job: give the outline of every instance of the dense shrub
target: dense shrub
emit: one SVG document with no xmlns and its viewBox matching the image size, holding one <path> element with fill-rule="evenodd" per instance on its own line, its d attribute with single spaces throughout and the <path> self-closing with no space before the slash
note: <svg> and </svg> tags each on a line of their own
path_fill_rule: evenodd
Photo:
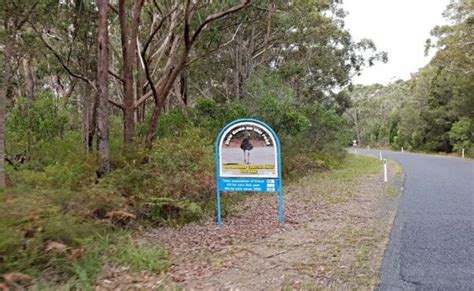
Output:
<svg viewBox="0 0 474 291">
<path fill-rule="evenodd" d="M 67 128 L 68 122 L 68 109 L 60 105 L 55 97 L 49 93 L 44 93 L 37 96 L 37 98 L 33 101 L 23 98 L 18 99 L 14 107 L 8 116 L 6 125 L 7 129 L 7 133 L 8 143 L 16 146 L 8 148 L 12 154 L 16 154 L 27 151 L 32 146 L 36 144 L 36 141 L 50 141 L 62 135 Z"/>
<path fill-rule="evenodd" d="M 80 132 L 68 123 L 68 119 L 57 112 L 58 105 L 51 96 L 43 96 L 33 103 L 38 112 L 32 119 L 41 124 L 29 129 L 19 103 L 9 119 L 7 128 L 9 139 L 8 148 L 13 154 L 28 149 L 28 160 L 14 168 L 8 167 L 11 187 L 7 193 L 0 193 L 0 273 L 16 270 L 36 275 L 45 269 L 61 281 L 71 276 L 81 278 L 79 283 L 71 283 L 71 288 L 83 288 L 82 282 L 93 282 L 105 254 L 116 256 L 115 261 L 122 264 L 126 263 L 138 270 L 150 269 L 159 271 L 167 269 L 166 254 L 160 249 L 134 250 L 114 241 L 116 230 L 133 228 L 137 225 L 177 225 L 191 222 L 215 214 L 215 176 L 214 145 L 217 134 L 225 124 L 239 118 L 257 118 L 269 124 L 277 133 L 282 141 L 283 171 L 285 181 L 338 166 L 344 155 L 343 147 L 348 141 L 345 121 L 334 111 L 319 105 L 300 105 L 281 84 L 270 90 L 264 90 L 276 82 L 270 75 L 246 89 L 248 93 L 243 100 L 229 104 L 218 103 L 211 99 L 199 99 L 186 111 L 176 109 L 163 113 L 157 131 L 157 139 L 152 148 L 145 147 L 139 140 L 131 147 L 125 147 L 121 134 L 122 128 L 120 118 L 112 116 L 110 142 L 112 171 L 99 181 L 96 177 L 97 155 L 85 152 Z M 236 212 L 237 206 L 248 194 L 230 193 L 222 197 L 223 216 Z M 49 242 L 62 243 L 68 251 L 62 254 L 46 252 Z M 140 124 L 136 129 L 140 136 L 147 130 Z M 158 262 L 150 261 L 149 255 L 157 256 Z M 73 253 L 81 255 L 77 258 L 71 258 Z"/>
<path fill-rule="evenodd" d="M 44 140 L 38 141 L 36 145 L 31 150 L 28 159 L 25 163 L 18 165 L 19 170 L 10 171 L 10 176 L 13 182 L 22 185 L 28 185 L 35 188 L 40 187 L 71 189 L 79 189 L 81 185 L 90 185 L 95 179 L 95 173 L 96 165 L 94 156 L 85 154 L 84 150 L 81 145 L 81 141 L 79 133 L 75 132 L 66 132 L 62 138 L 55 138 L 48 141 Z"/>
<path fill-rule="evenodd" d="M 450 141 L 453 146 L 453 150 L 458 152 L 464 149 L 469 149 L 473 146 L 474 142 L 473 143 L 474 138 L 472 130 L 473 125 L 471 125 L 471 121 L 467 118 L 464 118 L 453 124 L 449 134 Z"/>
<path fill-rule="evenodd" d="M 211 99 L 198 99 L 194 107 L 190 113 L 192 119 L 195 126 L 201 127 L 209 132 L 210 137 L 215 137 L 222 127 L 229 122 L 240 118 L 251 117 L 248 108 L 239 103 L 227 104 L 220 104 Z"/>
</svg>

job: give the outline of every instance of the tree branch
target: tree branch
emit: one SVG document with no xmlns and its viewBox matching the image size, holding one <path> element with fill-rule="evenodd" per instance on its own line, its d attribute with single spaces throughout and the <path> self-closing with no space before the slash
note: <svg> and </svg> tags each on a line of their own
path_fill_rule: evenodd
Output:
<svg viewBox="0 0 474 291">
<path fill-rule="evenodd" d="M 185 46 L 186 50 L 189 50 L 192 44 L 190 37 L 190 24 L 189 26 L 190 18 L 190 0 L 187 0 L 185 4 L 184 23 L 184 38 Z"/>
<path fill-rule="evenodd" d="M 38 4 L 38 2 L 37 2 L 33 4 L 27 12 L 27 13 L 23 19 L 19 21 L 20 22 L 15 25 L 16 26 L 16 30 L 22 29 L 20 28 L 28 21 L 29 17 L 32 13 Z"/>
<path fill-rule="evenodd" d="M 135 101 L 134 105 L 135 107 L 139 107 L 141 105 L 149 98 L 153 95 L 152 92 L 153 91 L 148 91 L 147 93 L 143 95 L 138 99 Z"/>
<path fill-rule="evenodd" d="M 189 65 L 203 58 L 207 57 L 213 53 L 231 44 L 235 40 L 236 36 L 238 33 L 242 24 L 241 22 L 237 28 L 231 39 L 224 43 L 213 49 L 208 50 L 207 52 L 196 57 L 192 60 L 188 62 L 188 66 Z"/>
<path fill-rule="evenodd" d="M 117 14 L 119 14 L 119 12 L 117 8 L 113 5 L 109 3 L 108 5 L 111 10 Z"/>
<path fill-rule="evenodd" d="M 240 4 L 233 7 L 227 10 L 217 13 L 208 16 L 201 24 L 194 33 L 191 39 L 191 43 L 193 43 L 208 23 L 226 16 L 233 13 L 237 12 L 245 8 L 251 4 L 252 0 L 242 0 Z"/>
<path fill-rule="evenodd" d="M 158 31 L 160 30 L 163 25 L 165 20 L 177 9 L 175 7 L 169 14 L 162 18 L 160 22 L 149 37 L 146 42 L 141 52 L 143 59 L 145 59 L 145 55 L 148 48 L 151 42 L 155 36 Z"/>
<path fill-rule="evenodd" d="M 49 51 L 53 54 L 60 64 L 66 71 L 69 74 L 73 77 L 81 80 L 89 84 L 94 91 L 96 91 L 97 90 L 95 85 L 93 81 L 92 81 L 86 77 L 78 73 L 73 72 L 66 64 L 62 58 L 57 51 L 55 51 L 53 47 L 45 40 L 41 32 L 39 32 L 35 26 L 31 23 L 29 21 L 29 23 L 33 29 L 37 34 L 42 42 Z"/>
<path fill-rule="evenodd" d="M 122 83 L 124 83 L 123 77 L 122 79 L 118 74 L 117 74 L 111 70 L 109 68 L 108 72 L 109 74 L 118 80 Z"/>
<path fill-rule="evenodd" d="M 108 99 L 108 102 L 113 105 L 121 109 L 122 110 L 124 110 L 124 105 L 115 101 L 111 99 Z"/>
</svg>

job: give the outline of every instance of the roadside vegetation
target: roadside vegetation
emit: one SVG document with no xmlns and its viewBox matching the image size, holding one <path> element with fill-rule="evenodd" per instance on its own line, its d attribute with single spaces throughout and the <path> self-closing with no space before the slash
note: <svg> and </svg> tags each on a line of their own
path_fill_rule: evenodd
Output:
<svg viewBox="0 0 474 291">
<path fill-rule="evenodd" d="M 283 145 L 283 175 L 287 186 L 307 175 L 321 174 L 331 170 L 343 180 L 375 170 L 373 164 L 363 159 L 347 159 L 345 148 L 354 138 L 349 115 L 360 103 L 350 101 L 351 78 L 375 63 L 388 61 L 386 53 L 378 51 L 370 39 L 353 40 L 344 23 L 345 12 L 338 1 L 323 0 L 297 1 L 264 0 L 194 1 L 136 0 L 59 1 L 53 0 L 27 1 L 5 0 L 0 7 L 0 79 L 0 157 L 0 198 L 0 289 L 7 286 L 13 289 L 33 286 L 39 288 L 92 289 L 100 272 L 105 266 L 118 265 L 134 272 L 148 271 L 157 274 L 168 272 L 174 263 L 168 245 L 139 243 L 135 238 L 149 229 L 168 227 L 179 228 L 214 217 L 215 210 L 214 142 L 218 132 L 225 124 L 238 118 L 257 118 L 269 124 L 277 133 Z M 467 128 L 472 128 L 472 117 L 459 114 L 448 123 L 452 141 L 472 142 L 472 136 L 464 137 Z M 246 195 L 234 193 L 223 197 L 223 214 L 228 217 L 237 213 Z M 464 78 L 449 89 L 460 108 L 469 108 L 459 96 L 471 82 Z M 368 172 L 345 172 L 340 166 L 366 168 Z M 403 134 L 398 134 L 396 145 L 404 144 Z"/>
<path fill-rule="evenodd" d="M 12 110 L 7 121 L 7 152 L 21 156 L 26 148 L 26 161 L 15 160 L 7 167 L 8 186 L 0 195 L 0 274 L 15 272 L 38 278 L 35 282 L 41 286 L 61 284 L 82 289 L 92 285 L 104 262 L 129 266 L 132 270 L 141 271 L 166 272 L 170 263 L 165 246 L 137 246 L 130 238 L 138 231 L 154 226 L 177 226 L 214 216 L 215 211 L 214 142 L 218 132 L 227 122 L 243 117 L 251 117 L 264 120 L 276 130 L 283 143 L 283 159 L 285 184 L 309 173 L 321 172 L 338 167 L 346 156 L 344 147 L 351 139 L 350 129 L 344 119 L 333 109 L 316 104 L 302 105 L 292 101 L 292 96 L 277 98 L 266 96 L 259 99 L 223 104 L 210 99 L 199 99 L 185 112 L 178 108 L 164 113 L 157 131 L 157 142 L 151 149 L 137 142 L 135 151 L 129 151 L 122 142 L 119 118 L 112 119 L 111 150 L 111 173 L 99 180 L 96 175 L 97 159 L 95 154 L 84 151 L 79 130 L 75 126 L 76 118 L 72 109 L 59 105 L 51 94 L 41 94 L 32 104 L 35 115 L 25 117 L 21 99 Z M 235 207 L 245 195 L 224 195 L 224 215 L 235 214 Z M 282 86 L 278 80 L 267 80 L 269 86 Z"/>
<path fill-rule="evenodd" d="M 347 98 L 333 91 L 350 85 L 352 75 L 378 61 L 386 61 L 386 54 L 377 51 L 371 40 L 354 41 L 343 25 L 344 13 L 339 3 L 332 1 L 233 1 L 109 1 L 7 1 L 0 6 L 0 45 L 1 49 L 0 126 L 0 163 L 0 288 L 37 287 L 91 289 L 101 269 L 108 265 L 121 265 L 133 271 L 166 272 L 172 263 L 166 245 L 142 245 L 133 240 L 143 231 L 153 227 L 173 226 L 178 227 L 215 216 L 214 141 L 218 132 L 225 124 L 238 118 L 258 118 L 272 126 L 282 140 L 285 184 L 309 173 L 324 171 L 338 166 L 345 158 L 344 148 L 351 140 L 351 132 L 342 114 L 347 108 Z M 223 197 L 224 215 L 234 215 L 244 195 L 234 194 Z"/>
<path fill-rule="evenodd" d="M 312 173 L 299 179 L 297 183 L 287 184 L 285 188 L 285 223 L 282 228 L 277 225 L 277 201 L 274 195 L 252 195 L 239 205 L 239 215 L 225 218 L 223 227 L 216 230 L 215 221 L 210 221 L 197 225 L 187 225 L 180 229 L 165 229 L 160 232 L 153 231 L 142 238 L 150 242 L 173 243 L 170 253 L 175 260 L 173 268 L 164 276 L 119 272 L 122 276 L 112 273 L 101 278 L 98 286 L 110 289 L 119 288 L 148 288 L 152 286 L 175 289 L 204 289 L 213 288 L 222 289 L 229 285 L 241 289 L 282 289 L 286 290 L 319 289 L 373 289 L 378 286 L 380 268 L 384 250 L 389 236 L 403 181 L 399 164 L 390 163 L 389 182 L 383 183 L 382 161 L 372 157 L 349 155 L 338 168 L 329 171 Z"/>
<path fill-rule="evenodd" d="M 463 148 L 467 157 L 474 157 L 474 131 L 473 48 L 473 13 L 474 5 L 472 1 L 453 1 L 448 7 L 444 14 L 449 24 L 435 27 L 432 31 L 432 38 L 426 41 L 426 51 L 437 50 L 429 64 L 422 68 L 407 81 L 399 80 L 385 86 L 378 84 L 367 86 L 356 85 L 350 93 L 353 106 L 348 110 L 347 115 L 351 122 L 360 145 L 366 145 L 384 147 L 390 147 L 398 150 L 402 147 L 406 150 L 428 152 L 452 153 L 460 156 Z"/>
<path fill-rule="evenodd" d="M 160 272 L 167 270 L 167 250 L 159 246 L 136 248 L 129 238 L 133 232 L 147 226 L 180 225 L 214 215 L 215 203 L 214 161 L 213 144 L 219 130 L 225 123 L 240 117 L 263 118 L 277 130 L 284 143 L 284 159 L 285 181 L 316 171 L 322 171 L 338 166 L 345 156 L 343 146 L 350 138 L 349 130 L 344 131 L 345 121 L 333 111 L 316 105 L 300 107 L 268 98 L 254 102 L 259 106 L 250 108 L 242 104 L 223 105 L 207 99 L 200 100 L 185 113 L 178 109 L 164 114 L 158 130 L 157 144 L 151 149 L 137 145 L 141 149 L 132 153 L 125 150 L 118 134 L 112 137 L 112 172 L 104 179 L 97 179 L 95 171 L 97 164 L 94 154 L 85 153 L 81 144 L 79 132 L 72 128 L 66 111 L 63 118 L 48 115 L 56 109 L 51 95 L 39 96 L 33 104 L 36 113 L 33 122 L 42 126 L 30 128 L 18 122 L 21 110 L 11 112 L 7 126 L 9 139 L 8 150 L 14 152 L 27 142 L 25 133 L 32 134 L 35 142 L 31 144 L 27 161 L 8 168 L 9 185 L 0 195 L 0 252 L 1 256 L 0 273 L 21 272 L 36 277 L 47 277 L 50 283 L 73 279 L 79 286 L 92 284 L 103 263 L 108 260 L 136 269 Z M 230 213 L 234 204 L 242 200 L 242 195 L 231 195 L 224 198 L 224 214 Z M 119 122 L 113 132 L 120 132 Z"/>
</svg>

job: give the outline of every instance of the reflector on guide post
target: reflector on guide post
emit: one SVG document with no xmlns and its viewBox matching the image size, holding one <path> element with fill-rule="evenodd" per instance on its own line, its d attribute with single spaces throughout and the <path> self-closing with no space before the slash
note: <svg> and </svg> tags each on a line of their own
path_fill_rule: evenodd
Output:
<svg viewBox="0 0 474 291">
<path fill-rule="evenodd" d="M 279 194 L 279 223 L 283 224 L 283 198 L 282 179 L 281 156 L 281 144 L 276 134 L 268 125 L 261 121 L 254 119 L 239 119 L 228 124 L 222 129 L 217 138 L 215 146 L 216 174 L 217 210 L 217 223 L 222 225 L 221 208 L 221 192 L 275 192 Z"/>
</svg>

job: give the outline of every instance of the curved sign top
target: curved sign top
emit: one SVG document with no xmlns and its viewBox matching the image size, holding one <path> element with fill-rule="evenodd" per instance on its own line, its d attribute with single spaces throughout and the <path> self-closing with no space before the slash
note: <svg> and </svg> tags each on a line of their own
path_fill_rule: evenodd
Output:
<svg viewBox="0 0 474 291">
<path fill-rule="evenodd" d="M 260 177 L 277 178 L 279 175 L 279 165 L 278 161 L 279 155 L 279 141 L 272 129 L 260 121 L 249 119 L 243 119 L 229 124 L 222 130 L 217 142 L 219 157 L 219 171 L 218 175 L 221 177 Z"/>
</svg>

